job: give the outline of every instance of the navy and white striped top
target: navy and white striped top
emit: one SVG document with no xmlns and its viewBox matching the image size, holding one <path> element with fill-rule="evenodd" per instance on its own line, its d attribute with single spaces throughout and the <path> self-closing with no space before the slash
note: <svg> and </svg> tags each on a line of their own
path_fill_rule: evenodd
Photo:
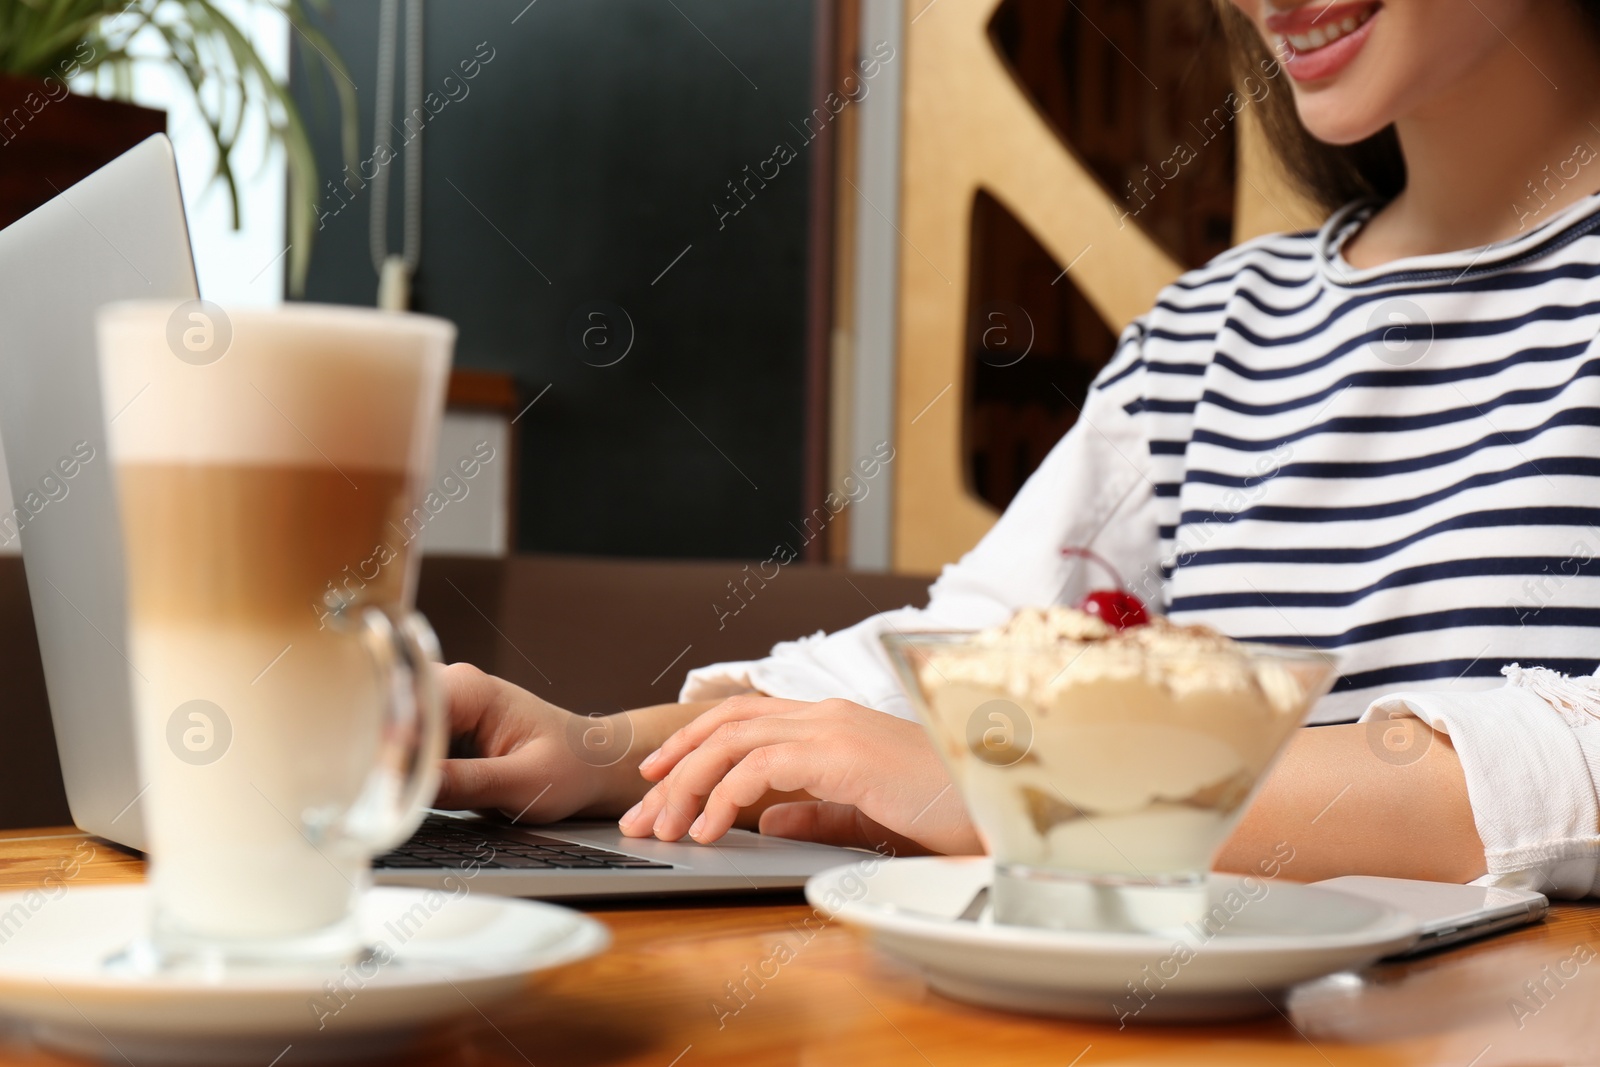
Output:
<svg viewBox="0 0 1600 1067">
<path fill-rule="evenodd" d="M 1600 198 L 1590 198 L 1535 231 L 1489 248 L 1356 270 L 1342 259 L 1339 247 L 1372 211 L 1356 204 L 1336 214 L 1320 232 L 1263 238 L 1231 251 L 1168 287 L 1153 310 L 1127 329 L 1113 362 L 1093 386 L 1097 401 L 1116 405 L 1142 428 L 1158 530 L 1161 597 L 1174 620 L 1206 622 L 1237 638 L 1310 646 L 1339 654 L 1343 674 L 1320 719 L 1353 717 L 1385 690 L 1499 686 L 1501 666 L 1513 660 L 1588 675 L 1600 655 L 1600 350 Z"/>
<path fill-rule="evenodd" d="M 1239 246 L 1166 288 L 1155 307 L 1128 328 L 1077 421 L 978 546 L 942 573 L 927 609 L 883 612 L 850 629 L 779 645 L 767 659 L 697 669 L 682 690 L 688 700 L 750 688 L 795 699 L 844 698 L 911 717 L 877 643 L 884 629 L 977 628 L 1002 623 L 1017 607 L 1067 599 L 1112 582 L 1079 559 L 1062 559 L 1062 546 L 1090 546 L 1116 565 L 1125 584 L 1181 622 L 1204 622 L 1238 638 L 1310 646 L 1338 654 L 1343 676 L 1312 720 L 1347 722 L 1388 691 L 1494 688 L 1508 661 L 1590 674 L 1600 657 L 1600 348 L 1600 195 L 1507 242 L 1459 253 L 1413 258 L 1358 271 L 1338 251 L 1373 209 L 1357 204 L 1337 212 L 1319 232 L 1266 237 Z M 934 447 L 908 438 L 897 448 Z"/>
</svg>

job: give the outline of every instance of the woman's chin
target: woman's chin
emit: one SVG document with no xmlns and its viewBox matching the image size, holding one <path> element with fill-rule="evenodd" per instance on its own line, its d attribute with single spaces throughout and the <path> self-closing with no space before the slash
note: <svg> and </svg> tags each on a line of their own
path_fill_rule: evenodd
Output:
<svg viewBox="0 0 1600 1067">
<path fill-rule="evenodd" d="M 1357 99 L 1357 93 L 1343 93 L 1336 90 L 1328 93 L 1297 93 L 1296 102 L 1301 122 L 1312 136 L 1323 143 L 1334 145 L 1351 145 L 1367 139 L 1392 124 L 1393 118 L 1388 109 L 1374 109 L 1370 107 L 1371 101 Z"/>
</svg>

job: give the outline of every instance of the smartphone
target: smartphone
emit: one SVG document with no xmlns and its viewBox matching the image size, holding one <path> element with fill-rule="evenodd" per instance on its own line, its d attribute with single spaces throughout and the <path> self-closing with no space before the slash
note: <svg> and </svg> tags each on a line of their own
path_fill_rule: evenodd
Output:
<svg viewBox="0 0 1600 1067">
<path fill-rule="evenodd" d="M 1389 959 L 1413 956 L 1541 920 L 1548 909 L 1548 899 L 1538 892 L 1500 887 L 1489 887 L 1372 876 L 1343 876 L 1317 882 L 1312 885 L 1369 899 L 1405 912 L 1417 919 L 1422 929 L 1418 941 Z"/>
</svg>

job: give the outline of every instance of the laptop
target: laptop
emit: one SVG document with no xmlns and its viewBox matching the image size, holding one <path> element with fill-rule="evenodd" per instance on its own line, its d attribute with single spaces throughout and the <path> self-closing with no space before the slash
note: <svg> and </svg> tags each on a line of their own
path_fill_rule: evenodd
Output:
<svg viewBox="0 0 1600 1067">
<path fill-rule="evenodd" d="M 133 298 L 193 299 L 199 295 L 172 147 L 165 135 L 153 136 L 0 232 L 0 435 L 17 510 L 0 520 L 14 525 L 20 536 L 64 784 L 73 820 L 81 829 L 137 851 L 144 847 L 125 634 L 125 600 L 119 529 L 106 452 L 93 329 L 94 312 L 104 303 Z M 415 837 L 373 864 L 377 883 L 453 889 L 469 874 L 474 889 L 524 897 L 623 897 L 638 894 L 731 893 L 798 888 L 812 875 L 860 856 L 854 851 L 734 831 L 713 846 L 625 838 L 613 823 L 568 822 L 534 827 L 514 826 L 465 812 L 432 811 Z"/>
</svg>

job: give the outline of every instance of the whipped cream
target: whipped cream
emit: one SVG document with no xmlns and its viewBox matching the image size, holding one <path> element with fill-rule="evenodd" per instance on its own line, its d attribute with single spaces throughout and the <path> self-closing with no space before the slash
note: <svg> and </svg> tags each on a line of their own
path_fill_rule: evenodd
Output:
<svg viewBox="0 0 1600 1067">
<path fill-rule="evenodd" d="M 1250 648 L 1208 627 L 1178 625 L 1158 616 L 1147 624 L 1117 631 L 1099 618 L 1068 607 L 1024 608 L 1005 624 L 979 632 L 964 649 L 932 654 L 922 670 L 933 673 L 936 682 L 964 681 L 1004 690 L 1012 698 L 1047 706 L 1061 691 L 1102 679 L 1137 679 L 1175 694 L 1237 692 L 1262 696 L 1284 715 L 1301 711 L 1301 687 L 1281 664 L 1252 654 Z M 972 655 L 972 648 L 994 650 L 993 654 Z"/>
</svg>

